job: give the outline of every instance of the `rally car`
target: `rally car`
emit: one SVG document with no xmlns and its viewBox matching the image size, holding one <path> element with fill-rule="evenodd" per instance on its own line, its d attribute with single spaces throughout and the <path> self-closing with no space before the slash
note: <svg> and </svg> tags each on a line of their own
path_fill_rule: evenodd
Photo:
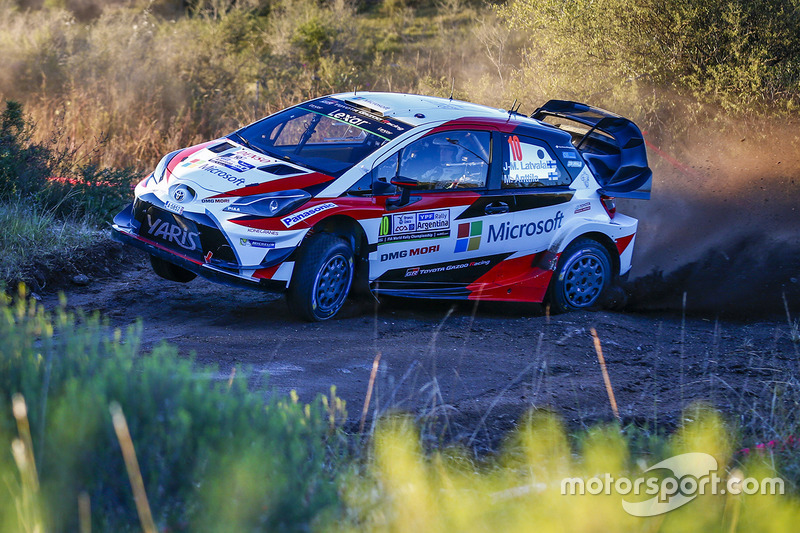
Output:
<svg viewBox="0 0 800 533">
<path fill-rule="evenodd" d="M 632 121 L 588 105 L 552 100 L 529 116 L 455 100 L 407 94 L 353 92 L 314 99 L 274 114 L 221 138 L 167 154 L 148 177 L 136 186 L 134 202 L 113 219 L 114 238 L 148 252 L 155 273 L 171 281 L 186 282 L 198 275 L 219 282 L 287 293 L 288 306 L 300 317 L 313 321 L 334 317 L 352 291 L 421 298 L 546 302 L 557 312 L 601 306 L 607 289 L 630 270 L 638 220 L 615 212 L 614 197 L 649 199 L 652 177 L 641 132 Z"/>
</svg>

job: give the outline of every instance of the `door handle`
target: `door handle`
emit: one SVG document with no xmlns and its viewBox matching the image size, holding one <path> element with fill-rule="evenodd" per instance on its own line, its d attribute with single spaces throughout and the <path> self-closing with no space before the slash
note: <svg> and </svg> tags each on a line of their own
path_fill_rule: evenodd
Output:
<svg viewBox="0 0 800 533">
<path fill-rule="evenodd" d="M 485 206 L 485 213 L 488 215 L 507 213 L 509 210 L 509 206 L 504 202 L 494 202 Z"/>
</svg>

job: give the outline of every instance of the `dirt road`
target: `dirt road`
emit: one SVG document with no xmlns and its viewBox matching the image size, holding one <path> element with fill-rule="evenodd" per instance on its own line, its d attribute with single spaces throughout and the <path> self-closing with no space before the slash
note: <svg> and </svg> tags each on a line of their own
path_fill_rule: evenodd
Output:
<svg viewBox="0 0 800 533">
<path fill-rule="evenodd" d="M 682 407 L 693 401 L 708 400 L 746 426 L 769 416 L 773 387 L 789 375 L 796 375 L 799 346 L 791 340 L 786 320 L 768 319 L 741 323 L 716 321 L 713 316 L 682 318 L 680 313 L 574 313 L 548 318 L 538 306 L 391 300 L 377 304 L 348 304 L 337 319 L 321 323 L 305 323 L 290 317 L 284 299 L 254 291 L 224 287 L 199 279 L 185 285 L 167 282 L 154 275 L 141 256 L 133 256 L 133 266 L 120 274 L 79 287 L 67 287 L 69 306 L 100 311 L 122 328 L 142 318 L 145 350 L 165 340 L 177 346 L 182 355 L 196 354 L 198 377 L 227 380 L 236 364 L 252 368 L 250 386 L 259 390 L 286 392 L 294 388 L 306 402 L 336 385 L 338 395 L 346 401 L 352 426 L 360 419 L 375 354 L 381 355 L 369 417 L 394 408 L 415 414 L 449 439 L 490 445 L 529 408 L 554 408 L 572 427 L 613 418 L 590 331 L 594 327 L 600 338 L 621 415 L 625 421 L 646 422 L 668 428 L 677 423 Z M 49 308 L 58 303 L 52 292 L 42 299 Z"/>
</svg>

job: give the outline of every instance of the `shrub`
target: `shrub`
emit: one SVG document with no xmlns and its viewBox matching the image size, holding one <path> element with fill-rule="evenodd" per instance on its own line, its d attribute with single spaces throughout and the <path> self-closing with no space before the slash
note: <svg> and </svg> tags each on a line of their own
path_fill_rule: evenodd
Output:
<svg viewBox="0 0 800 533">
<path fill-rule="evenodd" d="M 21 196 L 28 197 L 35 194 L 42 189 L 49 172 L 49 165 L 51 158 L 51 152 L 44 146 L 31 142 L 34 127 L 31 121 L 24 115 L 22 106 L 19 102 L 7 101 L 0 120 L 0 199 L 15 196 Z"/>
<path fill-rule="evenodd" d="M 800 8 L 796 0 L 676 0 L 668 2 L 653 0 L 515 0 L 497 9 L 509 24 L 528 32 L 532 67 L 541 66 L 558 77 L 565 73 L 572 78 L 587 77 L 577 85 L 587 94 L 616 89 L 623 83 L 641 79 L 658 86 L 675 87 L 702 99 L 742 113 L 775 109 L 792 110 L 800 104 Z"/>
<path fill-rule="evenodd" d="M 0 448 L 8 451 L 15 431 L 11 408 L 11 394 L 20 393 L 25 397 L 40 485 L 42 519 L 50 530 L 78 530 L 78 495 L 84 492 L 90 497 L 93 526 L 101 531 L 137 530 L 137 515 L 120 448 L 113 430 L 108 408 L 111 401 L 120 403 L 131 433 L 153 514 L 159 529 L 206 531 L 281 530 L 302 528 L 322 513 L 336 512 L 338 505 L 334 474 L 329 462 L 338 445 L 337 431 L 344 405 L 332 395 L 303 406 L 297 399 L 273 396 L 265 403 L 260 393 L 248 391 L 246 373 L 232 380 L 202 379 L 189 359 L 179 358 L 174 347 L 162 344 L 147 355 L 140 351 L 141 325 L 131 326 L 125 335 L 108 327 L 98 316 L 73 316 L 60 309 L 52 316 L 22 297 L 13 305 L 0 298 L 0 405 Z M 0 516 L 18 516 L 9 497 L 0 498 Z M 11 495 L 21 495 L 21 481 L 15 476 Z M 0 459 L 4 479 L 9 477 L 9 464 Z M 12 522 L 5 527 L 20 530 L 24 524 Z"/>
<path fill-rule="evenodd" d="M 61 218 L 76 218 L 86 217 L 94 222 L 105 220 L 122 207 L 130 198 L 132 184 L 138 175 L 131 169 L 102 169 L 92 163 L 84 163 L 78 148 L 69 148 L 70 142 L 56 131 L 50 143 L 32 141 L 35 126 L 29 117 L 25 116 L 22 105 L 14 101 L 6 101 L 0 122 L 0 202 L 19 202 L 29 207 L 33 205 Z M 105 141 L 100 141 L 94 150 L 99 151 Z"/>
<path fill-rule="evenodd" d="M 577 439 L 570 438 L 558 418 L 540 411 L 531 413 L 509 439 L 502 455 L 481 460 L 465 450 L 450 448 L 429 453 L 424 452 L 418 430 L 408 418 L 383 419 L 378 425 L 369 462 L 360 469 L 353 469 L 342 494 L 348 505 L 348 519 L 336 531 L 433 531 L 576 532 L 613 531 L 617 532 L 660 531 L 730 532 L 764 528 L 774 531 L 789 531 L 800 516 L 800 503 L 791 495 L 734 494 L 727 492 L 725 484 L 718 485 L 715 495 L 709 482 L 703 492 L 693 491 L 682 507 L 683 493 L 675 494 L 673 501 L 665 491 L 658 495 L 625 489 L 618 481 L 623 477 L 630 481 L 650 478 L 658 483 L 668 478 L 699 482 L 690 474 L 663 467 L 647 472 L 646 468 L 675 455 L 694 452 L 711 455 L 719 468 L 713 473 L 723 479 L 742 475 L 759 480 L 774 476 L 769 457 L 762 455 L 739 464 L 731 460 L 733 439 L 718 414 L 709 408 L 697 407 L 686 412 L 685 425 L 668 438 L 656 438 L 658 445 L 634 454 L 625 430 L 615 425 L 592 427 Z M 622 503 L 656 500 L 673 504 L 675 510 L 645 518 L 626 513 Z M 581 480 L 585 490 L 570 493 L 564 481 Z M 606 480 L 599 493 L 592 491 L 591 479 Z"/>
</svg>

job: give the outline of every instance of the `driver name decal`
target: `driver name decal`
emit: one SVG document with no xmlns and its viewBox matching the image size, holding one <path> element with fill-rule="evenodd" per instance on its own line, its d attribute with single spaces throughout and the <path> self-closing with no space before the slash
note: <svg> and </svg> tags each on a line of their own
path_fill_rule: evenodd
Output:
<svg viewBox="0 0 800 533">
<path fill-rule="evenodd" d="M 503 167 L 504 183 L 524 187 L 541 183 L 550 184 L 557 181 L 560 177 L 557 163 L 544 148 L 522 141 L 515 135 L 508 138 L 509 149 L 511 157 L 509 162 L 505 163 Z"/>
</svg>

